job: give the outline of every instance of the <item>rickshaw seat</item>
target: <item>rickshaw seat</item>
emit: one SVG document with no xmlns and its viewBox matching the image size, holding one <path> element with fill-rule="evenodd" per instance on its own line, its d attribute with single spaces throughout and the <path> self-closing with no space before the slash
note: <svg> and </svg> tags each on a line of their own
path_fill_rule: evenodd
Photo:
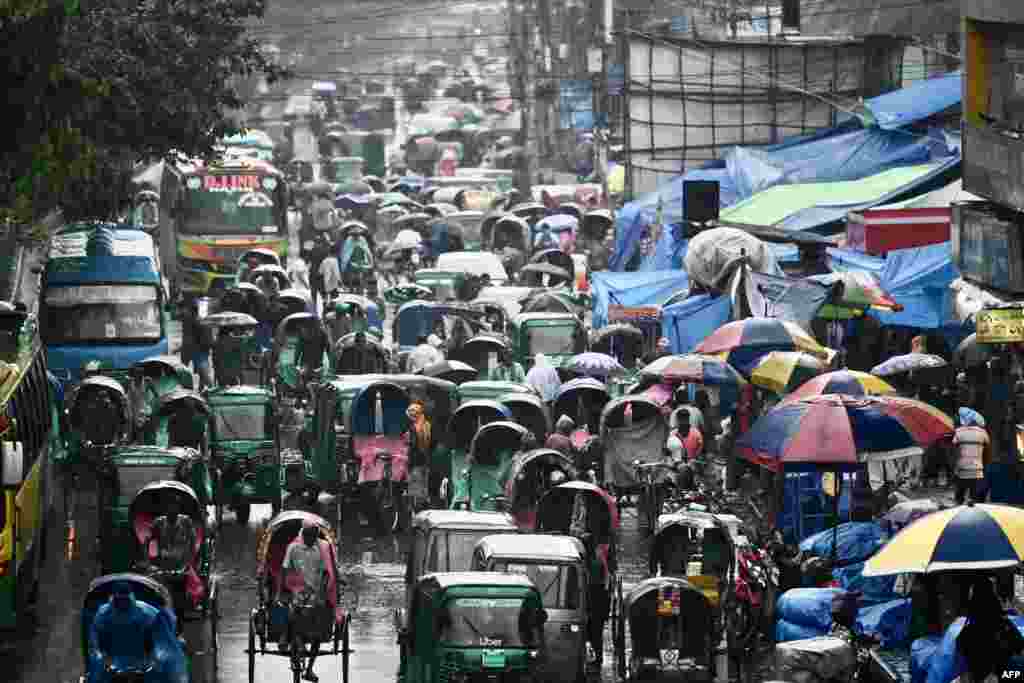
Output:
<svg viewBox="0 0 1024 683">
<path fill-rule="evenodd" d="M 196 538 L 191 557 L 183 568 L 185 573 L 185 591 L 192 599 L 194 604 L 198 604 L 203 598 L 205 594 L 205 587 L 196 570 L 196 562 L 205 537 L 205 526 L 201 524 L 194 524 Z M 143 554 L 146 560 L 151 563 L 157 559 L 159 552 L 158 541 L 152 537 L 152 530 L 155 519 L 154 515 L 144 512 L 140 512 L 135 515 L 133 522 L 133 529 L 137 541 L 143 549 Z"/>
<path fill-rule="evenodd" d="M 390 459 L 392 466 L 392 480 L 397 481 L 406 481 L 408 473 L 408 462 L 409 440 L 408 435 L 375 434 L 371 435 L 354 435 L 352 439 L 352 448 L 360 464 L 360 482 L 379 481 L 383 479 L 383 470 L 386 460 L 378 458 L 378 451 L 385 451 L 390 454 Z"/>
</svg>

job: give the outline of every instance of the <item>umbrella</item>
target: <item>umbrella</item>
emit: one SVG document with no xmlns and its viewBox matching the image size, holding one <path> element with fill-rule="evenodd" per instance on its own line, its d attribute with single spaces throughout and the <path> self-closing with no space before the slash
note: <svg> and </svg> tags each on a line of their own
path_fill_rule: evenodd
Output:
<svg viewBox="0 0 1024 683">
<path fill-rule="evenodd" d="M 650 363 L 640 371 L 641 378 L 655 380 L 661 382 L 681 382 L 710 385 L 728 385 L 741 386 L 746 384 L 746 380 L 732 367 L 722 360 L 713 357 L 696 354 L 664 356 Z"/>
<path fill-rule="evenodd" d="M 542 275 L 548 275 L 566 280 L 571 279 L 569 272 L 566 269 L 546 263 L 532 263 L 525 266 L 520 269 L 520 273 L 536 273 Z"/>
<path fill-rule="evenodd" d="M 950 570 L 990 570 L 1018 566 L 1024 559 L 1024 510 L 1004 505 L 970 504 L 932 513 L 908 526 L 897 534 L 864 565 L 863 572 L 864 576 L 878 576 L 908 573 L 925 573 Z"/>
<path fill-rule="evenodd" d="M 592 352 L 585 352 L 572 357 L 564 367 L 579 374 L 593 377 L 604 378 L 616 375 L 626 375 L 626 369 L 613 357 L 607 354 Z"/>
<path fill-rule="evenodd" d="M 884 291 L 875 275 L 865 271 L 847 271 L 814 276 L 806 278 L 830 287 L 838 287 L 838 292 L 831 302 L 822 307 L 818 314 L 818 318 L 831 319 L 847 319 L 853 317 L 856 311 L 871 308 L 878 310 L 902 311 L 904 307 L 897 303 Z"/>
<path fill-rule="evenodd" d="M 418 373 L 430 377 L 447 380 L 459 384 L 463 382 L 477 379 L 479 375 L 479 371 L 475 368 L 463 362 L 452 360 L 446 360 L 429 366 L 423 369 Z"/>
<path fill-rule="evenodd" d="M 979 366 L 984 364 L 996 355 L 996 346 L 992 345 L 978 343 L 976 333 L 973 333 L 962 341 L 955 351 L 953 356 L 955 364 L 961 367 L 968 368 Z"/>
<path fill-rule="evenodd" d="M 824 372 L 825 367 L 821 360 L 809 354 L 801 352 L 773 351 L 760 358 L 753 367 L 750 376 L 750 382 L 756 386 L 770 390 L 778 394 L 786 394 L 801 386 L 808 380 Z"/>
<path fill-rule="evenodd" d="M 388 251 L 395 250 L 410 249 L 419 247 L 423 240 L 422 236 L 417 231 L 406 229 L 398 232 Z"/>
<path fill-rule="evenodd" d="M 871 374 L 880 377 L 886 377 L 913 371 L 946 367 L 947 363 L 944 359 L 936 355 L 920 353 L 910 353 L 896 356 L 872 368 Z"/>
<path fill-rule="evenodd" d="M 828 394 L 798 401 L 788 401 L 779 405 L 760 418 L 737 442 L 736 447 L 742 456 L 775 472 L 787 465 L 815 464 L 843 468 L 853 468 L 871 459 L 904 454 L 910 455 L 953 433 L 953 423 L 949 416 L 923 402 L 896 396 L 859 397 L 836 394 Z"/>
<path fill-rule="evenodd" d="M 734 367 L 745 373 L 762 356 L 772 351 L 803 351 L 827 362 L 831 361 L 834 351 L 823 346 L 796 324 L 773 318 L 755 317 L 728 323 L 719 328 L 700 343 L 694 350 L 698 353 L 713 355 L 729 362 Z"/>
<path fill-rule="evenodd" d="M 868 373 L 848 370 L 840 370 L 819 375 L 801 385 L 787 397 L 786 401 L 800 400 L 824 394 L 841 394 L 853 396 L 882 395 L 898 394 L 896 389 L 882 379 Z"/>
<path fill-rule="evenodd" d="M 335 200 L 335 207 L 340 209 L 351 210 L 368 206 L 370 202 L 373 198 L 373 194 L 341 194 Z"/>
</svg>

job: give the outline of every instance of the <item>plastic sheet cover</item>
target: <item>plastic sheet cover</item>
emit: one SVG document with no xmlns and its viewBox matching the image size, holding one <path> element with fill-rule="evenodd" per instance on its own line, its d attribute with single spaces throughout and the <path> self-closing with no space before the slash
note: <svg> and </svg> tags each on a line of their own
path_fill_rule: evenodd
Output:
<svg viewBox="0 0 1024 683">
<path fill-rule="evenodd" d="M 925 683 L 930 665 L 931 659 L 937 649 L 942 641 L 942 637 L 938 636 L 928 636 L 915 639 L 911 645 L 910 655 L 911 659 L 910 665 L 911 677 L 911 683 Z"/>
<path fill-rule="evenodd" d="M 960 104 L 962 95 L 963 77 L 960 70 L 916 82 L 905 88 L 878 96 L 867 101 L 864 106 L 879 127 L 886 130 L 891 130 L 904 127 Z"/>
<path fill-rule="evenodd" d="M 660 305 L 673 295 L 680 291 L 686 291 L 689 287 L 689 278 L 684 270 L 637 273 L 620 273 L 605 271 L 592 273 L 590 283 L 593 300 L 593 313 L 592 328 L 598 329 L 608 324 L 608 308 L 610 304 L 629 306 Z"/>
<path fill-rule="evenodd" d="M 778 643 L 814 638 L 827 635 L 829 629 L 825 628 L 811 627 L 793 623 L 784 619 L 780 619 L 776 622 L 775 629 L 775 641 Z"/>
<path fill-rule="evenodd" d="M 666 422 L 660 415 L 647 420 L 635 422 L 631 427 L 607 428 L 604 434 L 605 456 L 605 472 L 606 480 L 616 486 L 629 487 L 637 485 L 633 463 L 638 460 L 642 463 L 661 462 L 665 442 L 668 437 L 668 427 Z"/>
<path fill-rule="evenodd" d="M 799 544 L 800 550 L 821 557 L 830 557 L 832 553 L 833 540 L 835 536 L 837 544 L 836 558 L 840 562 L 857 562 L 866 560 L 878 550 L 886 539 L 883 529 L 879 524 L 872 522 L 848 522 L 839 525 L 836 532 L 831 529 L 827 529 L 805 539 Z"/>
<path fill-rule="evenodd" d="M 683 212 L 683 180 L 711 180 L 720 182 L 720 207 L 727 208 L 769 187 L 785 184 L 854 180 L 879 173 L 891 168 L 925 163 L 949 156 L 952 150 L 938 132 L 934 137 L 909 135 L 903 130 L 886 130 L 877 127 L 863 128 L 859 121 L 852 120 L 839 126 L 813 135 L 793 138 L 778 145 L 759 148 L 732 148 L 724 154 L 723 159 L 689 171 L 666 182 L 654 192 L 641 196 L 623 207 L 616 219 L 617 242 L 609 266 L 613 270 L 623 270 L 632 257 L 644 228 L 654 220 L 659 200 L 663 207 L 663 222 L 667 225 L 681 224 Z M 949 108 L 948 96 L 955 90 L 952 79 L 943 78 L 936 83 L 943 94 L 934 98 L 922 96 L 918 90 L 932 86 L 931 80 L 911 87 L 910 95 L 899 91 L 866 101 L 865 107 L 876 120 L 884 119 L 889 127 L 900 125 L 900 121 L 918 120 Z M 913 108 L 898 114 L 897 108 L 913 102 Z M 671 242 L 671 230 L 665 230 L 662 241 Z M 894 201 L 898 198 L 888 198 L 883 201 Z"/>
<path fill-rule="evenodd" d="M 776 616 L 793 624 L 827 632 L 832 627 L 832 602 L 835 596 L 845 593 L 844 589 L 836 588 L 794 588 L 783 593 L 778 599 L 776 609 Z"/>
<path fill-rule="evenodd" d="M 708 295 L 698 295 L 662 309 L 662 333 L 670 341 L 670 349 L 673 354 L 683 354 L 692 352 L 700 342 L 732 318 L 732 306 L 730 297 L 726 295 L 715 297 Z"/>
<path fill-rule="evenodd" d="M 911 616 L 911 601 L 907 598 L 885 602 L 860 609 L 856 620 L 855 627 L 858 632 L 878 637 L 883 648 L 890 648 L 899 646 L 904 644 L 908 638 Z"/>
<path fill-rule="evenodd" d="M 689 241 L 684 261 L 686 270 L 692 280 L 708 287 L 719 284 L 723 275 L 731 268 L 735 269 L 737 260 L 745 253 L 751 269 L 756 272 L 779 276 L 784 275 L 776 260 L 774 252 L 761 240 L 741 230 L 732 228 L 715 228 L 701 233 Z"/>
<path fill-rule="evenodd" d="M 872 605 L 893 600 L 896 596 L 895 589 L 897 576 L 889 576 L 867 577 L 863 575 L 864 562 L 858 562 L 846 566 L 834 568 L 832 572 L 833 577 L 841 587 L 851 592 L 862 592 L 861 605 Z"/>
<path fill-rule="evenodd" d="M 955 679 L 965 673 L 967 669 L 966 660 L 957 650 L 957 639 L 966 622 L 966 618 L 959 618 L 951 624 L 928 660 L 927 672 L 924 678 L 924 683 L 950 683 Z M 1024 633 L 1024 617 L 1011 615 L 1010 620 L 1023 635 Z"/>
</svg>

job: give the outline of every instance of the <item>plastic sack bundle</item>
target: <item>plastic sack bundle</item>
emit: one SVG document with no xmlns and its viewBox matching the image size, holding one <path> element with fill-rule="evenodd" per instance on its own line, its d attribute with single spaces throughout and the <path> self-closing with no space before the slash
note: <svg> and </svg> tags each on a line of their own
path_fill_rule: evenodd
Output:
<svg viewBox="0 0 1024 683">
<path fill-rule="evenodd" d="M 806 672 L 814 674 L 818 680 L 845 680 L 856 663 L 855 655 L 851 645 L 843 639 L 834 637 L 822 637 L 776 644 L 775 653 L 776 680 L 800 682 L 807 679 Z"/>
<path fill-rule="evenodd" d="M 828 635 L 829 629 L 801 625 L 790 622 L 784 619 L 780 619 L 776 621 L 775 630 L 775 641 L 778 643 L 814 638 Z"/>
<path fill-rule="evenodd" d="M 840 587 L 848 591 L 862 593 L 861 604 L 874 604 L 888 602 L 897 597 L 895 590 L 896 576 L 864 577 L 863 572 L 865 561 L 833 569 L 832 574 Z"/>
<path fill-rule="evenodd" d="M 887 539 L 882 526 L 874 522 L 849 522 L 838 525 L 838 532 L 830 528 L 804 539 L 799 546 L 801 551 L 824 557 L 831 557 L 834 538 L 837 546 L 836 558 L 838 562 L 853 562 L 866 560 L 882 546 Z"/>
<path fill-rule="evenodd" d="M 733 273 L 740 257 L 745 256 L 751 269 L 757 272 L 780 276 L 784 274 L 777 262 L 774 252 L 767 243 L 748 233 L 735 228 L 720 227 L 704 231 L 690 240 L 684 261 L 685 269 L 692 280 L 710 288 L 729 285 L 728 281 L 723 282 L 723 276 Z"/>
<path fill-rule="evenodd" d="M 882 647 L 889 648 L 905 643 L 908 636 L 911 617 L 911 599 L 898 599 L 860 609 L 855 623 L 856 629 L 859 633 L 873 635 L 880 639 Z"/>
<path fill-rule="evenodd" d="M 822 632 L 827 632 L 832 626 L 832 603 L 835 596 L 847 592 L 839 588 L 794 588 L 785 592 L 779 597 L 776 607 L 776 618 L 801 626 L 817 629 Z"/>
</svg>

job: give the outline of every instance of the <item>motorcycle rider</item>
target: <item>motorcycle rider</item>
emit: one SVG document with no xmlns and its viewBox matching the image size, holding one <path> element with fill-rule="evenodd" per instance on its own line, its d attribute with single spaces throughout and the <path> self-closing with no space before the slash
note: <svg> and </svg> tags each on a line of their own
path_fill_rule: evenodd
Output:
<svg viewBox="0 0 1024 683">
<path fill-rule="evenodd" d="M 155 625 L 159 614 L 157 608 L 135 599 L 130 584 L 121 582 L 114 587 L 110 600 L 99 608 L 94 618 L 89 638 L 90 657 L 94 664 L 90 681 L 102 680 L 103 672 L 114 670 L 141 670 L 147 667 L 153 655 Z"/>
</svg>

